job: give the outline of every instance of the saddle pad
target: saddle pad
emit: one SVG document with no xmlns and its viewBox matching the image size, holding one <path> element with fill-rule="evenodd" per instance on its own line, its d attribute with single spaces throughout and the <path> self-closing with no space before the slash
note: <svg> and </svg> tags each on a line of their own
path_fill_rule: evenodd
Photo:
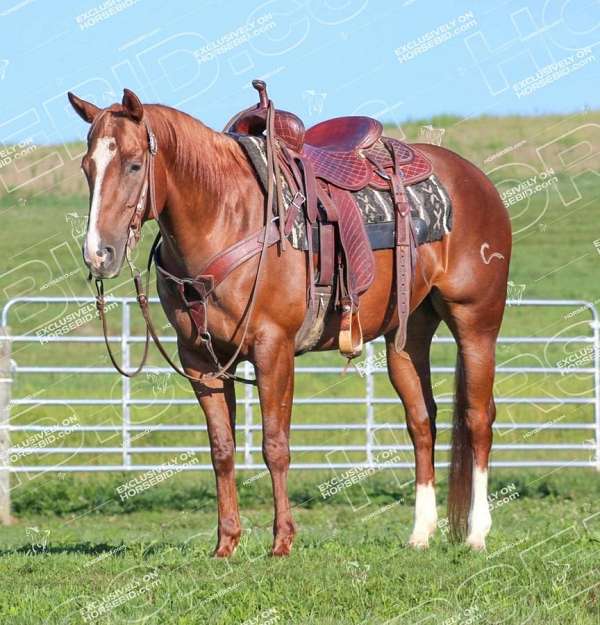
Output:
<svg viewBox="0 0 600 625">
<path fill-rule="evenodd" d="M 416 235 L 418 245 L 440 240 L 452 230 L 452 207 L 449 195 L 435 175 L 431 174 L 426 179 L 406 187 L 406 191 L 411 210 L 411 219 Z M 390 192 L 370 186 L 352 193 L 361 211 L 373 249 L 384 249 L 394 247 L 393 234 L 395 219 L 393 203 Z M 233 138 L 240 144 L 248 157 L 263 187 L 266 188 L 266 151 L 264 138 L 252 136 L 231 134 Z M 303 217 L 299 214 L 290 233 L 290 241 L 295 248 L 306 250 L 308 246 Z M 288 203 L 292 201 L 292 195 L 283 176 L 284 199 Z M 386 233 L 390 231 L 392 236 L 385 235 L 373 238 L 372 232 Z M 369 224 L 380 224 L 380 228 L 369 228 Z"/>
</svg>

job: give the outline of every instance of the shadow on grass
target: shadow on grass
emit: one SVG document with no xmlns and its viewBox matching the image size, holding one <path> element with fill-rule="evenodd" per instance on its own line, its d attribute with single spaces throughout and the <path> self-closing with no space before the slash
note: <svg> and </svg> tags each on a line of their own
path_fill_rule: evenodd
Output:
<svg viewBox="0 0 600 625">
<path fill-rule="evenodd" d="M 122 542 L 115 544 L 103 542 L 95 543 L 87 541 L 78 543 L 51 545 L 45 546 L 33 543 L 27 543 L 20 546 L 7 549 L 0 549 L 0 557 L 15 555 L 21 555 L 40 556 L 62 554 L 97 556 L 108 554 L 115 556 L 120 556 L 133 553 L 137 556 L 149 556 L 167 550 L 175 548 L 181 550 L 185 549 L 185 544 L 160 543 L 156 542 L 146 545 L 138 543 L 126 544 Z"/>
</svg>

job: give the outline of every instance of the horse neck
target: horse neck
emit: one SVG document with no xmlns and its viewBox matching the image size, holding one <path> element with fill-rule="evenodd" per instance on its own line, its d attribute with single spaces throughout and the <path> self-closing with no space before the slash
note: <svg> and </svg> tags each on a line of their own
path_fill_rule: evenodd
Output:
<svg viewBox="0 0 600 625">
<path fill-rule="evenodd" d="M 256 191 L 256 180 L 238 144 L 224 134 L 213 131 L 195 119 L 171 109 L 156 106 L 151 108 L 150 119 L 156 134 L 161 158 L 157 164 L 163 170 L 154 177 L 162 181 L 164 205 L 158 221 L 165 244 L 162 257 L 168 269 L 193 276 L 199 273 L 211 257 L 262 226 L 261 197 Z"/>
</svg>

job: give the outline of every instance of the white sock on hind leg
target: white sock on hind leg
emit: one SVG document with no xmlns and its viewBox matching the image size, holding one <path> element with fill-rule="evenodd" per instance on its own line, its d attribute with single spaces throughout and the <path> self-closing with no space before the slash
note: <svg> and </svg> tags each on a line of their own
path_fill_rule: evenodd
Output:
<svg viewBox="0 0 600 625">
<path fill-rule="evenodd" d="M 415 520 L 413 530 L 409 542 L 411 546 L 420 548 L 427 547 L 429 537 L 434 533 L 437 522 L 437 514 L 435 489 L 432 481 L 424 484 L 417 484 L 416 489 L 415 516 Z"/>
<path fill-rule="evenodd" d="M 487 495 L 488 475 L 487 469 L 480 469 L 474 465 L 473 470 L 473 477 L 471 505 L 468 520 L 468 531 L 467 543 L 475 549 L 485 549 L 485 538 L 490 530 L 492 522 Z"/>
</svg>

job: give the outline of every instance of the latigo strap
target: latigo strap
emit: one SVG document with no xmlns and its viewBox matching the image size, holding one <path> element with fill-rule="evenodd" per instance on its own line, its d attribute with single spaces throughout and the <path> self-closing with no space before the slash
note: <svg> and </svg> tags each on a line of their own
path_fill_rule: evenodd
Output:
<svg viewBox="0 0 600 625">
<path fill-rule="evenodd" d="M 399 160 L 395 143 L 385 143 L 392 155 L 394 166 L 394 170 L 390 177 L 390 185 L 394 204 L 396 211 L 395 262 L 396 284 L 396 298 L 398 319 L 399 323 L 394 342 L 395 351 L 399 352 L 403 350 L 406 342 L 406 330 L 408 318 L 410 311 L 410 301 L 412 277 L 412 259 L 415 243 L 410 220 L 410 206 L 407 199 L 404 184 L 399 171 Z"/>
</svg>

